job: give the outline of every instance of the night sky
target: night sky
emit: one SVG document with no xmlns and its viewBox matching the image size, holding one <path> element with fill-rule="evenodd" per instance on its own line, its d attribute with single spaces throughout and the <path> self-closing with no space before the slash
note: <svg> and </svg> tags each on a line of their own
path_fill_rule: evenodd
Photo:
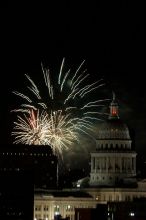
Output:
<svg viewBox="0 0 146 220">
<path fill-rule="evenodd" d="M 122 119 L 131 127 L 135 130 L 136 150 L 138 153 L 138 161 L 141 161 L 141 166 L 145 166 L 144 162 L 146 159 L 146 119 L 145 114 L 146 110 L 145 71 L 146 73 L 145 58 L 146 49 L 145 44 L 145 23 L 143 7 L 140 3 L 132 1 L 118 1 L 106 3 L 102 1 L 97 4 L 89 2 L 80 5 L 74 2 L 64 1 L 60 3 L 54 1 L 53 5 L 40 3 L 31 4 L 25 1 L 9 3 L 8 1 L 0 8 L 0 15 L 1 45 L 0 49 L 1 57 L 1 106 L 0 110 L 1 134 L 1 144 L 6 145 L 11 143 L 10 132 L 12 127 L 9 112 L 13 107 L 17 105 L 17 98 L 11 94 L 12 90 L 20 90 L 24 88 L 24 74 L 28 73 L 36 82 L 41 71 L 41 61 L 55 74 L 59 68 L 63 57 L 66 57 L 66 64 L 70 67 L 75 68 L 85 59 L 87 68 L 93 80 L 103 78 L 106 84 L 105 89 L 106 97 L 111 98 L 113 90 L 116 94 L 120 107 L 120 114 Z M 78 155 L 85 154 L 85 150 L 81 149 Z M 77 158 L 77 153 L 74 153 L 74 157 Z"/>
</svg>

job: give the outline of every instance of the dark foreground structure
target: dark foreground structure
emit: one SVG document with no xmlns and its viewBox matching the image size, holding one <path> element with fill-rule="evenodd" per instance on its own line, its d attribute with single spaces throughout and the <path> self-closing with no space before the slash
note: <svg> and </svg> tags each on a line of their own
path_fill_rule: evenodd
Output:
<svg viewBox="0 0 146 220">
<path fill-rule="evenodd" d="M 145 220 L 146 218 L 146 198 L 142 198 L 140 199 L 136 199 L 132 202 L 121 202 L 115 203 L 117 202 L 112 202 L 108 203 L 108 220 Z"/>
<path fill-rule="evenodd" d="M 0 219 L 9 220 L 32 220 L 33 218 L 33 204 L 34 200 L 33 189 L 34 189 L 33 184 L 33 180 L 32 173 L 27 170 L 27 171 L 15 169 L 16 170 L 8 169 L 8 168 L 0 172 Z"/>
<path fill-rule="evenodd" d="M 52 153 L 49 147 L 41 146 L 25 146 L 14 145 L 10 146 L 0 147 L 0 219 L 9 220 L 33 220 L 34 195 L 34 189 L 35 187 L 48 189 L 52 189 L 56 187 L 56 181 L 57 159 Z"/>
<path fill-rule="evenodd" d="M 96 208 L 76 208 L 75 211 L 75 220 L 95 220 L 99 219 L 104 220 L 145 220 L 146 218 L 146 199 L 138 199 L 132 202 L 110 202 L 107 204 L 98 204 Z"/>
<path fill-rule="evenodd" d="M 107 220 L 107 205 L 102 204 L 98 204 L 96 208 L 97 209 L 89 208 L 76 208 L 75 211 L 75 220 L 82 220 L 80 219 L 87 220 L 97 220 L 95 219 Z"/>
</svg>

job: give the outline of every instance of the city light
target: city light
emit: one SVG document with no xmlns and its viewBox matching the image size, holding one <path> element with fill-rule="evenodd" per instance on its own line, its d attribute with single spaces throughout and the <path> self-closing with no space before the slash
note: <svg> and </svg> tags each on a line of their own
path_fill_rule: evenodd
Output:
<svg viewBox="0 0 146 220">
<path fill-rule="evenodd" d="M 136 215 L 135 214 L 134 212 L 130 212 L 129 215 L 130 216 L 132 217 Z"/>
</svg>

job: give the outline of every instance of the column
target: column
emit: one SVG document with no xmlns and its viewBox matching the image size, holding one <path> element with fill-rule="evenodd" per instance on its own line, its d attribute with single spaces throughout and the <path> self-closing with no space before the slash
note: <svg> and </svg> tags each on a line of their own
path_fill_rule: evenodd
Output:
<svg viewBox="0 0 146 220">
<path fill-rule="evenodd" d="M 106 173 L 108 173 L 109 161 L 107 156 L 106 159 Z"/>
<path fill-rule="evenodd" d="M 97 157 L 94 157 L 94 169 L 95 169 L 94 173 L 97 173 Z"/>
<path fill-rule="evenodd" d="M 105 156 L 104 158 L 104 172 L 106 172 L 107 167 L 106 166 L 106 162 L 107 160 Z"/>
<path fill-rule="evenodd" d="M 119 161 L 120 169 L 120 173 L 122 173 L 122 159 L 123 158 L 119 157 Z"/>
<path fill-rule="evenodd" d="M 115 157 L 113 157 L 112 160 L 112 172 L 116 173 L 115 172 Z"/>
<path fill-rule="evenodd" d="M 128 173 L 127 160 L 127 158 L 125 158 L 125 167 L 126 173 Z"/>
<path fill-rule="evenodd" d="M 94 166 L 94 159 L 95 158 L 91 157 L 91 172 L 93 172 Z"/>
<path fill-rule="evenodd" d="M 134 172 L 136 175 L 136 158 L 134 158 Z"/>
<path fill-rule="evenodd" d="M 133 173 L 132 166 L 132 156 L 130 159 L 130 169 L 131 173 Z"/>
<path fill-rule="evenodd" d="M 99 160 L 99 164 L 100 174 L 102 171 L 102 161 L 100 156 Z"/>
<path fill-rule="evenodd" d="M 91 173 L 93 169 L 93 158 L 91 156 Z"/>
</svg>

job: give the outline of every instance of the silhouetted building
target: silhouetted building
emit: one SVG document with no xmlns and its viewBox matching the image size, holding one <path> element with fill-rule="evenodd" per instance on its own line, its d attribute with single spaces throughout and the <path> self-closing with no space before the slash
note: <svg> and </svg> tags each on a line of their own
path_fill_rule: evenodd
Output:
<svg viewBox="0 0 146 220">
<path fill-rule="evenodd" d="M 51 148 L 44 146 L 25 146 L 14 145 L 8 146 L 0 147 L 0 218 L 7 220 L 12 219 L 17 220 L 32 220 L 33 218 L 34 189 L 34 187 L 41 188 L 49 188 L 53 189 L 56 188 L 56 184 L 57 178 L 56 176 L 57 172 L 57 159 L 52 153 Z"/>
<path fill-rule="evenodd" d="M 108 205 L 108 220 L 129 220 L 133 219 L 134 220 L 145 220 L 146 218 L 146 198 L 144 199 L 137 199 L 131 202 L 109 202 Z"/>
<path fill-rule="evenodd" d="M 7 166 L 7 169 L 6 167 L 4 168 L 0 167 L 0 219 L 9 220 L 32 220 L 33 218 L 33 212 L 34 194 L 33 177 L 31 172 L 27 170 L 18 169 L 18 168 L 14 169 L 10 167 Z M 9 161 L 7 161 L 7 164 L 9 164 Z"/>
<path fill-rule="evenodd" d="M 99 219 L 103 220 L 107 220 L 107 205 L 102 204 L 98 204 L 96 208 L 75 208 L 75 220 L 95 220 Z"/>
<path fill-rule="evenodd" d="M 17 145 L 12 145 L 10 146 L 0 147 L 0 168 L 5 170 L 5 169 L 9 168 L 13 170 L 13 169 L 24 170 L 28 170 L 32 172 L 34 187 L 41 188 L 56 188 L 57 176 L 57 157 L 53 155 L 52 151 L 49 146 L 37 146 Z"/>
</svg>

